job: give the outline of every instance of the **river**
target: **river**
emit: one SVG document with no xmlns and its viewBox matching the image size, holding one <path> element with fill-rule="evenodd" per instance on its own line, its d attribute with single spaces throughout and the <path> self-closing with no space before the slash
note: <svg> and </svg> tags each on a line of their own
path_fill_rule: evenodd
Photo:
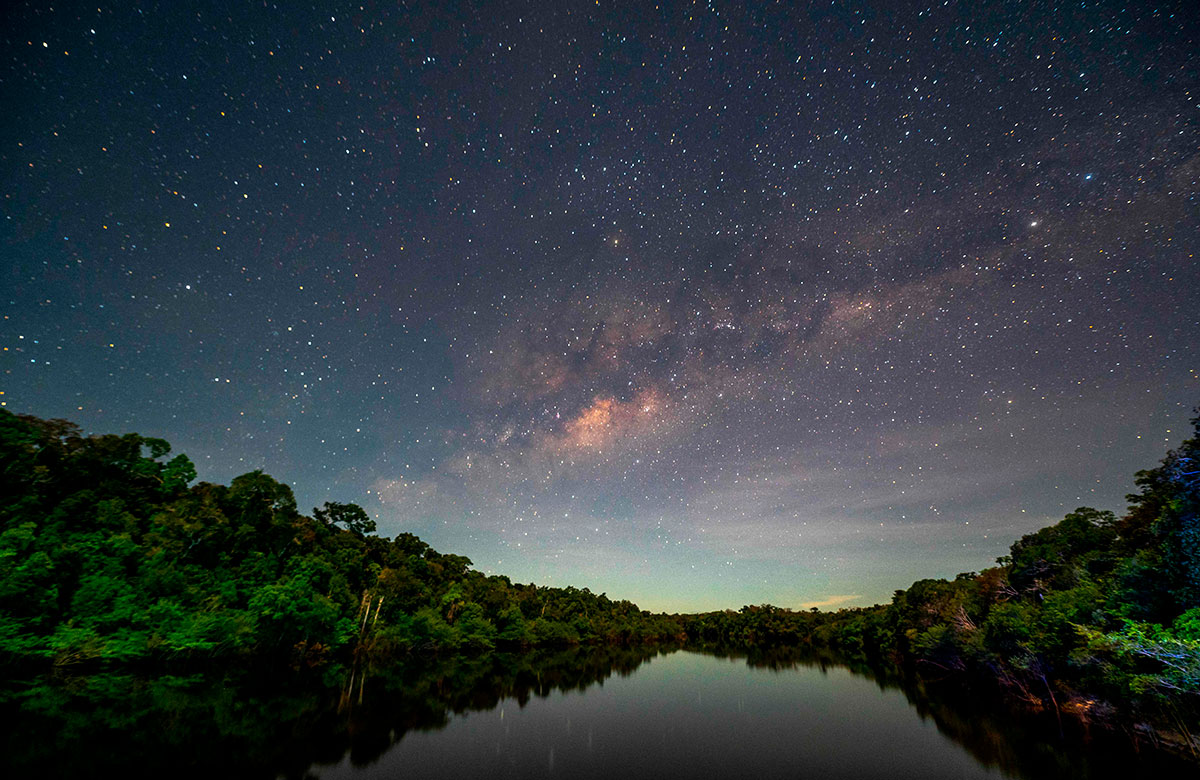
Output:
<svg viewBox="0 0 1200 780">
<path fill-rule="evenodd" d="M 170 677 L 91 676 L 7 688 L 1 714 L 11 725 L 3 745 L 10 775 L 210 776 L 355 778 L 479 777 L 484 778 L 874 778 L 901 779 L 1177 777 L 1196 776 L 1196 767 L 1154 752 L 1135 753 L 1125 741 L 1059 728 L 1053 718 L 1027 719 L 974 701 L 956 685 L 926 685 L 809 656 L 751 658 L 698 652 L 607 648 L 406 663 L 370 675 L 332 670 L 281 686 L 255 675 L 217 678 L 210 674 Z"/>
<path fill-rule="evenodd" d="M 315 769 L 321 778 L 469 777 L 508 778 L 805 778 L 956 779 L 1009 777 L 1068 778 L 1170 776 L 1187 769 L 1162 756 L 1144 756 L 1059 735 L 1055 728 L 1039 737 L 1030 733 L 1051 724 L 1009 723 L 999 712 L 947 710 L 945 704 L 836 664 L 812 661 L 752 666 L 744 659 L 681 651 L 650 658 L 629 675 L 614 677 L 582 690 L 557 691 L 525 702 L 502 701 L 487 711 L 464 713 L 436 731 L 411 732 L 365 766 L 355 766 L 348 755 L 334 765 Z"/>
</svg>

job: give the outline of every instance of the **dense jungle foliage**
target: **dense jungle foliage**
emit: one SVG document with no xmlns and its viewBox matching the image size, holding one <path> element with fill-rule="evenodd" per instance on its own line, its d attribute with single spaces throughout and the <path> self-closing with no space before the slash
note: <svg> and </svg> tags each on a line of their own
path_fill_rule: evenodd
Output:
<svg viewBox="0 0 1200 780">
<path fill-rule="evenodd" d="M 1056 524 L 1020 538 L 996 567 L 957 576 L 954 580 L 923 580 L 895 593 L 891 604 L 832 613 L 796 612 L 767 605 L 743 607 L 741 611 L 684 616 L 681 622 L 689 639 L 736 647 L 763 647 L 805 644 L 834 648 L 846 656 L 911 663 L 928 674 L 963 673 L 995 680 L 1022 698 L 1104 719 L 1109 704 L 1129 705 L 1174 729 L 1196 750 L 1200 717 L 1200 417 L 1195 417 L 1193 436 L 1167 455 L 1158 467 L 1138 472 L 1125 516 L 1081 506 Z"/>
<path fill-rule="evenodd" d="M 195 481 L 196 470 L 184 454 L 168 460 L 168 443 L 136 434 L 85 436 L 70 422 L 19 416 L 0 409 L 0 656 L 11 662 L 42 660 L 59 665 L 99 661 L 130 662 L 286 656 L 293 664 L 312 665 L 353 647 L 379 659 L 419 651 L 487 650 L 495 647 L 648 640 L 677 634 L 678 623 L 584 589 L 515 584 L 503 576 L 484 576 L 463 556 L 440 553 L 407 532 L 389 540 L 373 535 L 374 523 L 356 504 L 327 503 L 309 516 L 299 512 L 291 488 L 258 471 L 239 476 L 226 486 Z"/>
<path fill-rule="evenodd" d="M 801 645 L 831 648 L 843 656 L 906 663 L 928 672 L 975 675 L 996 681 L 1023 698 L 1083 711 L 1113 702 L 1156 711 L 1186 734 L 1200 712 L 1200 429 L 1154 468 L 1139 473 L 1124 517 L 1082 506 L 1056 524 L 1019 539 L 996 567 L 948 580 L 919 580 L 886 605 L 828 613 L 793 611 L 767 605 L 696 615 L 655 615 L 584 589 L 540 587 L 474 571 L 467 557 L 437 552 L 412 534 L 380 539 L 368 514 L 353 504 L 328 503 L 304 516 L 289 487 L 256 470 L 224 486 L 201 482 L 186 455 L 168 459 L 168 443 L 134 434 L 86 436 L 69 423 L 0 413 L 0 660 L 54 665 L 248 659 L 312 666 L 352 652 L 374 660 L 536 646 L 686 640 L 695 646 L 767 649 Z"/>
</svg>

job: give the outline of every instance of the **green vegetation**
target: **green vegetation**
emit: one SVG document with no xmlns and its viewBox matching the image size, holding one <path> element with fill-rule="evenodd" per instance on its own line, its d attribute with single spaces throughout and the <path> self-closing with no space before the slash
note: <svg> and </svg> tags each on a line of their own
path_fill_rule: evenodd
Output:
<svg viewBox="0 0 1200 780">
<path fill-rule="evenodd" d="M 72 423 L 0 412 L 0 622 L 0 656 L 10 663 L 134 663 L 284 657 L 293 665 L 313 665 L 354 650 L 376 659 L 399 657 L 412 651 L 443 652 L 540 645 L 644 641 L 675 636 L 676 622 L 584 589 L 523 585 L 472 570 L 469 558 L 437 552 L 411 533 L 388 540 L 372 535 L 374 523 L 359 506 L 329 502 L 309 516 L 299 513 L 291 488 L 258 471 L 236 477 L 229 486 L 193 482 L 197 473 L 185 455 L 166 460 L 171 448 L 165 441 L 136 435 L 83 436 Z"/>
<path fill-rule="evenodd" d="M 946 580 L 922 580 L 895 594 L 891 604 L 834 613 L 796 612 L 767 605 L 743 607 L 740 612 L 709 613 L 682 618 L 689 639 L 735 647 L 766 647 L 804 644 L 835 649 L 845 656 L 896 662 L 926 675 L 983 678 L 997 682 L 1020 698 L 1087 718 L 1109 719 L 1114 703 L 1130 715 L 1151 721 L 1196 752 L 1200 720 L 1200 419 L 1192 420 L 1196 433 L 1155 467 L 1135 475 L 1139 492 L 1128 496 L 1129 508 L 1124 517 L 1082 506 L 1056 524 L 1020 538 L 996 567 Z"/>
<path fill-rule="evenodd" d="M 633 604 L 581 589 L 540 587 L 474 571 L 466 557 L 437 552 L 411 533 L 380 539 L 368 514 L 353 504 L 327 503 L 308 516 L 298 511 L 291 489 L 259 471 L 239 476 L 227 486 L 199 482 L 186 456 L 170 458 L 167 442 L 134 434 L 85 436 L 71 423 L 0 412 L 0 658 L 12 669 L 29 664 L 54 667 L 260 660 L 275 666 L 314 667 L 336 658 L 396 663 L 417 653 L 446 657 L 536 646 L 632 644 L 685 639 L 694 646 L 773 654 L 790 647 L 827 648 L 848 659 L 895 663 L 918 673 L 993 680 L 1018 697 L 1063 712 L 1108 719 L 1113 705 L 1193 745 L 1200 721 L 1200 417 L 1192 420 L 1197 432 L 1154 468 L 1139 473 L 1124 517 L 1081 506 L 1058 523 L 1019 539 L 996 567 L 948 580 L 922 580 L 897 593 L 888 605 L 830 613 L 796 612 L 767 605 L 687 616 L 650 615 Z"/>
</svg>

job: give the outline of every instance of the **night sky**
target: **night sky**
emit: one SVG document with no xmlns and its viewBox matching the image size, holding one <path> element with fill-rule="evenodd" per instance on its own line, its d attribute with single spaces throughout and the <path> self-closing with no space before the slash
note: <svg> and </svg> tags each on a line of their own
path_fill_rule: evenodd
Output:
<svg viewBox="0 0 1200 780">
<path fill-rule="evenodd" d="M 916 580 L 991 566 L 1015 539 L 1083 504 L 1121 511 L 1134 476 L 1186 436 L 1200 388 L 1200 7 L 1192 3 L 705 4 L 593 3 L 102 3 L 8 4 L 0 23 L 1 399 L 9 411 L 75 420 L 88 431 L 165 437 L 215 483 L 258 468 L 292 485 L 304 512 L 328 499 L 363 504 L 388 537 L 404 530 L 516 581 L 585 587 L 653 609 L 696 611 L 766 602 L 792 607 L 874 604 Z"/>
</svg>

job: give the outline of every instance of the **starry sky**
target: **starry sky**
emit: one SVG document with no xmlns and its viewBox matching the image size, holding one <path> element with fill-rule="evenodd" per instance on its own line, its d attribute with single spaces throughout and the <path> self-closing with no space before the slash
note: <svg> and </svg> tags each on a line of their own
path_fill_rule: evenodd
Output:
<svg viewBox="0 0 1200 780">
<path fill-rule="evenodd" d="M 584 3 L 93 3 L 8 3 L 0 27 L 0 297 L 1 401 L 12 412 L 73 419 L 91 433 L 135 432 L 167 439 L 214 482 L 259 468 L 292 485 L 303 510 L 332 499 L 363 504 L 387 536 L 406 530 L 514 581 L 585 587 L 653 609 L 693 611 L 756 603 L 831 608 L 880 602 L 917 579 L 986 568 L 1016 539 L 1082 504 L 1121 511 L 1133 477 L 1185 437 L 1200 394 L 1200 8 L 1191 3 Z"/>
</svg>

